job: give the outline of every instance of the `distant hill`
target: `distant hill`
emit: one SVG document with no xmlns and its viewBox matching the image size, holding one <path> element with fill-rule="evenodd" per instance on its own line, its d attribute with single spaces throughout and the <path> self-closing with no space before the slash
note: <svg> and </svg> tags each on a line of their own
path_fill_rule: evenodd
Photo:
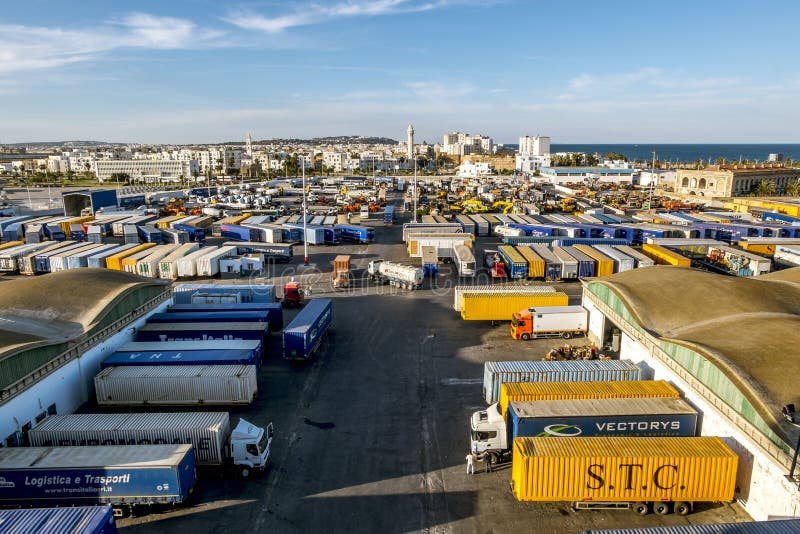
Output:
<svg viewBox="0 0 800 534">
<path fill-rule="evenodd" d="M 253 143 L 282 144 L 304 144 L 319 145 L 342 144 L 398 144 L 398 141 L 390 138 L 369 136 L 332 136 L 330 137 L 317 137 L 309 139 L 298 139 L 294 138 L 286 139 L 275 139 L 255 141 Z"/>
<path fill-rule="evenodd" d="M 73 140 L 71 141 L 58 141 L 14 143 L 8 143 L 0 144 L 0 146 L 19 148 L 26 147 L 49 148 L 55 148 L 67 146 L 74 147 L 110 146 L 117 145 L 126 145 L 126 143 L 120 143 L 100 141 L 82 140 Z"/>
</svg>

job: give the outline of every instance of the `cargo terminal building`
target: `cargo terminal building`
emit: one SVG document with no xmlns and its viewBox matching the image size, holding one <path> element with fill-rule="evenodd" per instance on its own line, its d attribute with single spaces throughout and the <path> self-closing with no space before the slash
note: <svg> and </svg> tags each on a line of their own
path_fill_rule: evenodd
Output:
<svg viewBox="0 0 800 534">
<path fill-rule="evenodd" d="M 722 438 L 739 456 L 736 499 L 755 520 L 800 515 L 800 468 L 789 477 L 800 431 L 800 413 L 794 416 L 795 406 L 800 411 L 800 389 L 797 385 L 800 363 L 796 353 L 800 338 L 800 268 L 782 271 L 753 279 L 726 277 L 695 270 L 656 266 L 583 282 L 583 304 L 589 311 L 589 335 L 596 343 L 619 345 L 620 357 L 633 360 L 644 370 L 645 378 L 669 381 L 684 393 L 686 399 L 702 413 L 701 434 Z"/>
</svg>

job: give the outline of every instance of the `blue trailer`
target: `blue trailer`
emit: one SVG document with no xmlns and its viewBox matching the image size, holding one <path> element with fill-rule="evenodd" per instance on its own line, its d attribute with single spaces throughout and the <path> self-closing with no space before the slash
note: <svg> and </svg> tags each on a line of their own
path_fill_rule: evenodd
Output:
<svg viewBox="0 0 800 534">
<path fill-rule="evenodd" d="M 101 368 L 125 366 L 172 365 L 250 365 L 260 366 L 261 361 L 260 350 L 247 348 L 233 349 L 219 350 L 175 350 L 153 351 L 118 351 L 113 353 L 101 363 Z"/>
<path fill-rule="evenodd" d="M 162 231 L 151 225 L 142 225 L 137 227 L 137 232 L 140 240 L 144 243 L 154 243 L 159 244 L 163 243 L 163 238 Z"/>
<path fill-rule="evenodd" d="M 0 526 L 3 533 L 46 533 L 93 534 L 114 534 L 118 533 L 112 506 L 95 506 L 50 508 L 33 508 L 0 510 Z"/>
<path fill-rule="evenodd" d="M 290 360 L 301 361 L 308 360 L 318 349 L 332 322 L 332 299 L 313 299 L 308 301 L 303 309 L 283 331 L 283 357 Z"/>
<path fill-rule="evenodd" d="M 594 277 L 596 274 L 596 261 L 584 253 L 576 249 L 572 246 L 562 246 L 562 249 L 578 261 L 578 278 Z"/>
<path fill-rule="evenodd" d="M 394 224 L 395 220 L 395 211 L 396 207 L 393 205 L 386 205 L 384 212 L 384 224 Z"/>
<path fill-rule="evenodd" d="M 312 245 L 320 245 L 325 244 L 325 232 L 323 228 L 319 227 L 315 227 L 312 225 L 306 225 L 305 238 L 303 238 L 303 227 L 302 223 L 285 223 L 282 227 L 299 230 L 300 241 L 306 241 Z"/>
<path fill-rule="evenodd" d="M 260 322 L 199 322 L 197 323 L 149 323 L 142 326 L 137 330 L 135 340 L 139 342 L 160 341 L 214 341 L 218 340 L 231 341 L 250 340 L 262 342 L 269 333 L 269 324 Z"/>
<path fill-rule="evenodd" d="M 255 311 L 267 311 L 267 321 L 272 332 L 281 330 L 284 326 L 283 309 L 281 303 L 264 303 L 248 302 L 250 303 L 228 304 L 176 304 L 167 309 L 168 315 L 173 315 L 177 313 L 183 313 L 186 320 L 185 322 L 193 322 L 189 316 L 198 313 L 240 312 Z"/>
<path fill-rule="evenodd" d="M 341 231 L 341 239 L 363 243 L 368 243 L 374 241 L 374 229 L 356 225 L 338 224 L 333 227 Z"/>
<path fill-rule="evenodd" d="M 45 225 L 43 229 L 44 235 L 49 239 L 53 241 L 65 241 L 67 238 L 65 233 L 61 227 L 57 225 L 53 224 L 54 225 Z"/>
<path fill-rule="evenodd" d="M 220 235 L 225 238 L 237 241 L 243 241 L 247 242 L 254 241 L 260 241 L 257 239 L 253 239 L 253 229 L 239 225 L 223 224 L 220 227 Z"/>
<path fill-rule="evenodd" d="M 171 229 L 178 231 L 184 231 L 189 235 L 190 241 L 195 242 L 201 243 L 205 241 L 206 234 L 205 229 L 193 226 L 186 224 L 173 224 Z"/>
<path fill-rule="evenodd" d="M 510 278 L 514 279 L 521 278 L 526 278 L 528 275 L 528 261 L 523 257 L 512 247 L 506 245 L 498 247 L 498 253 L 504 264 L 506 269 L 506 275 Z"/>
<path fill-rule="evenodd" d="M 38 447 L 18 447 L 0 448 L 0 506 L 27 506 L 107 504 L 129 512 L 134 506 L 164 504 L 172 505 L 182 503 L 187 500 L 195 483 L 195 455 L 191 445 L 136 445 L 132 446 Z"/>
<path fill-rule="evenodd" d="M 198 311 L 194 312 L 174 311 L 172 311 L 153 314 L 147 318 L 147 322 L 152 324 L 161 323 L 200 322 L 206 323 L 229 322 L 252 322 L 269 323 L 269 310 L 262 309 L 243 311 Z"/>
<path fill-rule="evenodd" d="M 260 284 L 208 284 L 194 283 L 192 284 L 178 284 L 173 287 L 173 299 L 176 304 L 219 303 L 245 303 L 249 302 L 276 303 L 274 285 Z"/>
</svg>

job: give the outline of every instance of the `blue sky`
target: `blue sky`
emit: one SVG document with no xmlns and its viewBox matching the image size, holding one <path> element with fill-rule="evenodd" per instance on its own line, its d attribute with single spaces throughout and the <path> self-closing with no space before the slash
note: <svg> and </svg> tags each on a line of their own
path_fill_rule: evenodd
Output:
<svg viewBox="0 0 800 534">
<path fill-rule="evenodd" d="M 445 131 L 491 134 L 497 142 L 515 142 L 520 135 L 548 134 L 554 143 L 605 142 L 800 142 L 800 76 L 796 55 L 800 2 L 689 1 L 653 2 L 642 1 L 338 0 L 326 2 L 174 0 L 133 2 L 29 0 L 5 3 L 0 18 L 0 143 L 77 139 L 154 143 L 200 143 L 242 139 L 249 130 L 255 139 L 336 135 L 378 135 L 401 139 L 408 123 L 414 123 L 418 140 L 439 141 Z"/>
</svg>

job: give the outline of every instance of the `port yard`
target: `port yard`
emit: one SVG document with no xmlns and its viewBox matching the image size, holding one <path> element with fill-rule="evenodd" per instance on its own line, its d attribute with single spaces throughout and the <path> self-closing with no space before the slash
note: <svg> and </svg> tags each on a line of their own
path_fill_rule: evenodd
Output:
<svg viewBox="0 0 800 534">
<path fill-rule="evenodd" d="M 467 475 L 464 458 L 469 446 L 468 414 L 486 407 L 481 392 L 484 361 L 541 359 L 559 340 L 545 339 L 522 342 L 510 338 L 507 322 L 494 327 L 488 322 L 465 322 L 453 309 L 453 286 L 459 284 L 453 264 L 441 265 L 434 290 L 428 278 L 419 292 L 369 284 L 360 276 L 370 259 L 381 258 L 409 263 L 401 237 L 401 225 L 377 227 L 374 243 L 310 248 L 313 273 L 304 270 L 298 253 L 289 265 L 273 266 L 267 284 L 294 277 L 313 288 L 312 298 L 332 298 L 334 319 L 329 338 L 316 358 L 299 367 L 281 359 L 279 338 L 272 336 L 259 377 L 259 395 L 250 407 L 233 409 L 231 414 L 263 426 L 273 421 L 272 466 L 264 477 L 249 480 L 199 481 L 190 506 L 171 511 L 118 520 L 124 532 L 146 533 L 169 530 L 215 532 L 226 529 L 284 532 L 580 532 L 591 529 L 747 521 L 749 516 L 736 504 L 700 504 L 690 516 L 638 516 L 629 511 L 573 511 L 569 503 L 519 503 L 510 490 L 511 464 L 505 464 L 486 474 L 478 461 L 475 475 Z M 350 291 L 335 291 L 330 288 L 331 261 L 338 253 L 351 255 L 355 280 Z M 558 290 L 569 294 L 571 304 L 580 302 L 580 283 L 556 283 Z M 289 323 L 297 312 L 287 309 L 285 323 Z M 589 343 L 583 337 L 573 343 Z"/>
</svg>

